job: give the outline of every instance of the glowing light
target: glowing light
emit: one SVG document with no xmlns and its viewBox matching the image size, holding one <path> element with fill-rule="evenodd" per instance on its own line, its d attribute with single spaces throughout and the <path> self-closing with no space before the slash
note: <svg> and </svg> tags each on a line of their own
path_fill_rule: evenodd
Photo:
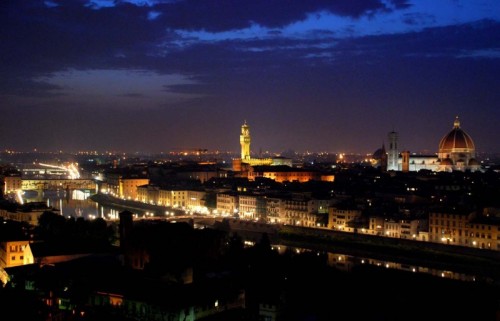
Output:
<svg viewBox="0 0 500 321">
<path fill-rule="evenodd" d="M 70 163 L 69 165 L 65 166 L 50 165 L 50 164 L 39 163 L 40 166 L 44 166 L 46 167 L 62 169 L 68 172 L 69 178 L 72 179 L 78 179 L 80 178 L 80 174 L 77 167 L 76 167 L 74 163 Z"/>
<path fill-rule="evenodd" d="M 22 192 L 23 194 L 22 190 L 17 190 L 16 193 L 18 200 L 18 201 L 20 204 L 24 204 L 24 202 L 22 196 Z"/>
</svg>

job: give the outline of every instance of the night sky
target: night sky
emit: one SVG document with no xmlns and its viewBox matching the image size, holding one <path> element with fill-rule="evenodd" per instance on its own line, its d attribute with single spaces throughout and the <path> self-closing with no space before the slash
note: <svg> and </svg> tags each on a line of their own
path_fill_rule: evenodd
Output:
<svg viewBox="0 0 500 321">
<path fill-rule="evenodd" d="M 280 152 L 284 150 L 371 153 L 387 141 L 387 135 L 392 129 L 400 133 L 400 149 L 435 154 L 440 138 L 452 129 L 455 116 L 460 116 L 462 128 L 474 139 L 477 152 L 500 152 L 500 1 L 460 0 L 323 0 L 294 1 L 284 0 L 208 0 L 66 1 L 1 0 L 0 8 L 0 149 L 52 151 L 107 150 L 130 152 L 165 152 L 178 149 L 205 148 L 209 150 L 239 151 L 240 127 L 246 119 L 252 134 L 252 151 Z"/>
</svg>

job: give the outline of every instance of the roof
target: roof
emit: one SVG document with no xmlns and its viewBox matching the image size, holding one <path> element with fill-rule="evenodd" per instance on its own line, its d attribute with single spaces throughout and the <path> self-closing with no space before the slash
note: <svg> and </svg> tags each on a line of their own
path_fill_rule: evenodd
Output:
<svg viewBox="0 0 500 321">
<path fill-rule="evenodd" d="M 446 135 L 442 138 L 439 144 L 439 152 L 442 153 L 453 152 L 458 149 L 462 151 L 471 151 L 475 150 L 475 146 L 470 136 L 464 131 L 460 127 L 460 123 L 457 116 L 454 122 L 454 128 Z"/>
<path fill-rule="evenodd" d="M 383 156 L 384 158 L 387 154 L 386 151 L 384 147 L 378 149 L 373 153 L 372 158 L 378 160 L 382 159 Z"/>
<path fill-rule="evenodd" d="M 292 167 L 286 165 L 270 166 L 262 165 L 260 166 L 252 166 L 254 172 L 316 172 L 316 170 L 300 168 Z"/>
</svg>

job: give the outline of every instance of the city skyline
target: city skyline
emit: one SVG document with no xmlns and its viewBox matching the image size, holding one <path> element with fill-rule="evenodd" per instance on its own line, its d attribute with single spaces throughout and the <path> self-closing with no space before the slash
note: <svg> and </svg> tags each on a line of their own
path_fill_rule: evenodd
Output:
<svg viewBox="0 0 500 321">
<path fill-rule="evenodd" d="M 286 150 L 370 153 L 386 143 L 389 131 L 398 131 L 401 151 L 437 153 L 439 140 L 452 129 L 455 117 L 459 115 L 462 127 L 474 140 L 477 152 L 500 152 L 498 121 L 500 117 L 500 5 L 494 1 L 412 1 L 396 0 L 276 2 L 262 1 L 199 2 L 193 1 L 29 1 L 7 1 L 0 9 L 0 60 L 0 108 L 5 120 L 0 128 L 0 149 L 53 151 L 58 150 L 117 150 L 127 152 L 167 152 L 171 150 L 201 148 L 211 150 L 238 151 L 240 126 L 247 120 L 252 136 L 252 152 L 265 151 L 281 152 Z"/>
</svg>

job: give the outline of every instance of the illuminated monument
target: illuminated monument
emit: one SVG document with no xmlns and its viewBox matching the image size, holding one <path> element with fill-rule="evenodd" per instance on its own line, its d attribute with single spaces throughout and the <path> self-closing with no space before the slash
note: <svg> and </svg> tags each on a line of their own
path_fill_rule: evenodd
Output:
<svg viewBox="0 0 500 321">
<path fill-rule="evenodd" d="M 284 165 L 291 166 L 292 164 L 291 160 L 283 157 L 265 158 L 251 158 L 251 152 L 250 145 L 251 141 L 250 130 L 249 126 L 245 121 L 241 128 L 240 138 L 241 152 L 241 158 L 233 160 L 233 171 L 248 171 L 248 167 L 251 166 L 279 165 Z"/>
<path fill-rule="evenodd" d="M 241 128 L 240 140 L 241 148 L 241 159 L 242 161 L 249 160 L 251 159 L 250 152 L 250 147 L 251 139 L 250 134 L 249 127 L 245 121 Z"/>
<path fill-rule="evenodd" d="M 389 143 L 388 162 L 387 166 L 387 170 L 397 170 L 398 168 L 398 157 L 399 153 L 398 148 L 398 135 L 393 129 L 388 135 Z"/>
<path fill-rule="evenodd" d="M 458 116 L 457 116 L 454 122 L 453 129 L 446 135 L 442 138 L 439 144 L 439 148 L 438 157 L 440 161 L 439 169 L 443 171 L 460 170 L 479 170 L 480 166 L 479 162 L 475 158 L 475 146 L 473 141 L 469 135 L 460 128 L 460 122 Z"/>
<path fill-rule="evenodd" d="M 437 155 L 417 155 L 411 154 L 407 151 L 399 153 L 398 148 L 398 134 L 393 131 L 388 134 L 389 141 L 388 160 L 387 170 L 412 171 L 418 171 L 422 169 L 437 171 L 452 171 L 456 170 L 463 171 L 467 170 L 474 171 L 480 170 L 480 164 L 475 158 L 475 146 L 472 139 L 460 126 L 458 115 L 454 121 L 452 130 L 442 137 L 439 143 Z"/>
</svg>

